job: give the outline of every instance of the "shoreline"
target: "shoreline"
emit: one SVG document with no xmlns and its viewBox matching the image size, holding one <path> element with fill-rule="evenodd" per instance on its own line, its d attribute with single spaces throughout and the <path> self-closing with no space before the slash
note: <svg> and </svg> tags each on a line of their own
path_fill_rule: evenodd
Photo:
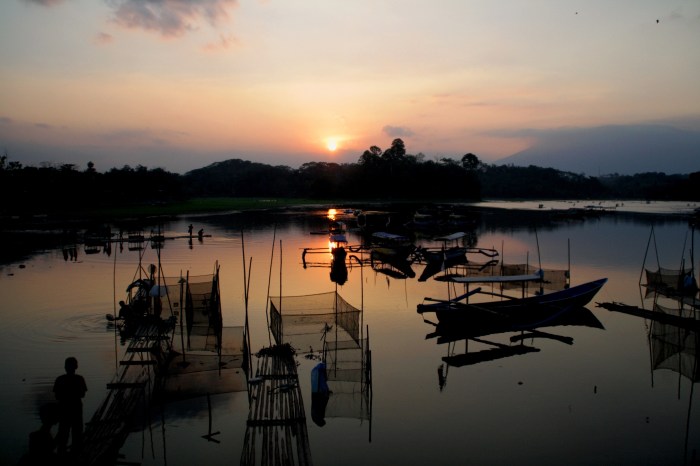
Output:
<svg viewBox="0 0 700 466">
<path fill-rule="evenodd" d="M 518 214 L 509 216 L 513 222 L 522 220 L 526 217 L 536 217 L 544 223 L 563 221 L 584 221 L 588 218 L 608 216 L 640 217 L 652 221 L 685 221 L 698 224 L 698 209 L 694 204 L 670 201 L 619 201 L 561 200 L 557 201 L 509 200 L 488 200 L 477 202 L 466 202 L 452 201 L 423 203 L 407 202 L 373 202 L 289 200 L 282 201 L 254 199 L 232 200 L 223 203 L 219 198 L 185 205 L 169 205 L 167 211 L 159 214 L 156 206 L 150 206 L 146 211 L 137 209 L 131 212 L 126 209 L 118 210 L 123 215 L 112 215 L 114 211 L 106 211 L 95 214 L 82 215 L 78 212 L 51 215 L 43 214 L 20 218 L 0 218 L 0 267 L 20 262 L 39 251 L 59 248 L 69 244 L 84 244 L 85 231 L 96 226 L 135 225 L 146 227 L 165 221 L 171 221 L 184 217 L 201 217 L 250 213 L 270 213 L 348 207 L 368 209 L 414 210 L 423 206 L 451 206 L 476 213 L 497 214 Z M 220 207 L 210 210 L 199 209 L 213 205 Z M 620 203 L 628 205 L 626 209 L 621 209 Z M 628 204 L 633 204 L 637 209 L 630 209 Z"/>
</svg>

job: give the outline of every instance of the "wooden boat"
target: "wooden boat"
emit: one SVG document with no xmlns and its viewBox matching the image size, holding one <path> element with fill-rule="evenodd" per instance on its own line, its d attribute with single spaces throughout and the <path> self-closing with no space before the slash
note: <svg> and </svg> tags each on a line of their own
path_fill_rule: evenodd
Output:
<svg viewBox="0 0 700 466">
<path fill-rule="evenodd" d="M 373 270 L 377 272 L 382 273 L 393 278 L 402 279 L 415 277 L 415 271 L 413 271 L 411 266 L 412 262 L 408 257 L 410 251 L 406 250 L 399 251 L 391 248 L 377 248 L 371 250 L 370 257 L 370 264 Z"/>
<path fill-rule="evenodd" d="M 409 264 L 413 262 L 412 255 L 416 249 L 415 245 L 411 241 L 409 237 L 386 232 L 376 232 L 371 235 L 371 242 L 370 246 L 371 254 L 375 259 L 384 262 L 395 262 L 399 263 L 408 262 Z"/>
<path fill-rule="evenodd" d="M 521 298 L 516 298 L 472 304 L 460 301 L 480 291 L 480 287 L 466 294 L 450 300 L 438 300 L 427 298 L 426 299 L 434 302 L 427 304 L 420 304 L 417 308 L 418 313 L 434 312 L 439 321 L 452 320 L 459 320 L 472 313 L 488 313 L 506 317 L 529 312 L 541 312 L 548 314 L 573 307 L 579 307 L 587 305 L 607 281 L 607 277 L 552 293 Z"/>
<path fill-rule="evenodd" d="M 372 233 L 371 238 L 371 243 L 391 247 L 405 246 L 412 245 L 412 243 L 409 237 L 383 231 L 381 231 Z"/>
<path fill-rule="evenodd" d="M 467 247 L 454 246 L 447 248 L 431 248 L 417 247 L 416 252 L 419 258 L 427 263 L 440 263 L 445 262 L 466 263 L 466 259 Z"/>
<path fill-rule="evenodd" d="M 362 211 L 357 214 L 356 220 L 358 228 L 365 234 L 366 234 L 387 229 L 391 223 L 391 213 L 382 211 Z"/>
<path fill-rule="evenodd" d="M 432 276 L 451 267 L 468 263 L 467 256 L 467 248 L 456 246 L 445 249 L 433 250 L 420 247 L 416 249 L 416 254 L 420 260 L 427 263 L 418 281 L 425 281 Z"/>
</svg>

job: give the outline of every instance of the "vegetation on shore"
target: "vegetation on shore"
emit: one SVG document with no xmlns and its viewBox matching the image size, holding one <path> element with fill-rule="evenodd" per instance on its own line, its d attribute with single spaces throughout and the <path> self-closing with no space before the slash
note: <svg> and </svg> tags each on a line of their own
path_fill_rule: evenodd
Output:
<svg viewBox="0 0 700 466">
<path fill-rule="evenodd" d="M 296 169 L 284 166 L 274 166 L 237 159 L 220 162 L 179 175 L 159 168 L 149 169 L 145 166 L 113 168 L 101 174 L 90 161 L 84 171 L 71 164 L 25 167 L 0 155 L 0 193 L 5 202 L 0 205 L 0 216 L 22 217 L 43 214 L 65 218 L 114 218 L 276 208 L 341 199 L 351 202 L 438 201 L 477 201 L 481 199 L 632 199 L 700 201 L 700 172 L 684 175 L 666 175 L 662 173 L 647 173 L 628 176 L 616 175 L 593 177 L 540 167 L 499 166 L 482 163 L 475 154 L 465 154 L 459 161 L 452 159 L 426 160 L 424 154 L 408 155 L 403 141 L 397 138 L 385 151 L 374 145 L 361 155 L 357 163 L 342 164 L 322 162 L 309 162 Z"/>
</svg>

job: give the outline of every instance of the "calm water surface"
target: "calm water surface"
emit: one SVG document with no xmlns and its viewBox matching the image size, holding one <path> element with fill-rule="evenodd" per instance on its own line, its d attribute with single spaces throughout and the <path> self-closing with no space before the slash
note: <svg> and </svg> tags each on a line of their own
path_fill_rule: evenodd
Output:
<svg viewBox="0 0 700 466">
<path fill-rule="evenodd" d="M 415 310 L 425 297 L 446 298 L 447 286 L 434 280 L 395 279 L 366 267 L 349 266 L 347 282 L 340 287 L 330 280 L 330 254 L 313 255 L 311 266 L 302 267 L 302 248 L 327 247 L 327 236 L 309 234 L 327 227 L 326 211 L 260 214 L 233 214 L 183 218 L 164 224 L 165 236 L 184 235 L 190 222 L 210 235 L 201 241 L 169 240 L 162 251 L 162 267 L 167 275 L 212 273 L 216 260 L 221 266 L 221 291 L 225 326 L 244 324 L 243 248 L 251 265 L 250 323 L 253 350 L 269 345 L 265 314 L 268 283 L 271 295 L 302 295 L 337 290 L 350 304 L 363 309 L 364 324 L 369 328 L 373 367 L 371 421 L 354 418 L 330 418 L 322 428 L 310 421 L 310 370 L 316 362 L 298 357 L 312 460 L 317 465 L 581 464 L 678 465 L 700 456 L 700 417 L 692 382 L 672 370 L 652 370 L 649 339 L 650 321 L 588 305 L 601 326 L 551 326 L 546 332 L 573 338 L 573 345 L 554 339 L 528 339 L 524 342 L 540 351 L 458 367 L 448 367 L 444 386 L 440 389 L 437 370 L 444 356 L 466 352 L 464 341 L 450 347 L 426 336 L 434 330 Z M 87 421 L 106 395 L 105 384 L 111 380 L 124 348 L 104 318 L 124 296 L 138 264 L 138 253 L 114 246 L 110 254 L 86 255 L 80 247 L 77 261 L 65 260 L 61 250 L 51 250 L 0 268 L 0 348 L 2 352 L 0 464 L 15 464 L 27 448 L 28 434 L 39 427 L 38 406 L 52 399 L 51 387 L 67 356 L 77 356 L 89 389 L 83 406 Z M 620 214 L 582 220 L 550 220 L 539 212 L 523 213 L 501 210 L 485 210 L 473 229 L 477 246 L 498 248 L 505 263 L 541 262 L 544 268 L 566 269 L 570 262 L 572 286 L 606 276 L 610 280 L 593 301 L 650 306 L 641 296 L 638 282 L 653 224 L 655 237 L 645 263 L 655 269 L 657 257 L 663 267 L 677 268 L 692 244 L 686 218 Z M 241 460 L 248 412 L 246 392 L 212 396 L 212 428 L 219 443 L 205 440 L 210 421 L 206 397 L 168 404 L 128 438 L 122 450 L 125 460 L 155 465 L 236 464 Z M 148 249 L 143 262 L 156 263 L 155 250 Z M 510 346 L 512 333 L 494 339 Z M 417 244 L 436 245 L 427 237 L 418 236 Z M 350 243 L 360 243 L 359 235 L 349 233 Z M 418 277 L 423 265 L 413 265 Z"/>
</svg>

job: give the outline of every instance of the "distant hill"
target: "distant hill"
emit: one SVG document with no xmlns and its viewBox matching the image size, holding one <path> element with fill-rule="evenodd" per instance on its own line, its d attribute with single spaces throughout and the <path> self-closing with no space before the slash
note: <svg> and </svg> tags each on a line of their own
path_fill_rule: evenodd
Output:
<svg viewBox="0 0 700 466">
<path fill-rule="evenodd" d="M 685 174 L 700 171 L 700 132 L 680 129 L 669 126 L 651 125 L 607 126 L 588 128 L 565 128 L 552 131 L 534 132 L 537 142 L 530 148 L 500 160 L 496 163 L 518 166 L 527 166 L 532 165 L 594 176 L 616 173 L 624 175 L 652 172 L 659 172 L 669 174 Z"/>
</svg>

